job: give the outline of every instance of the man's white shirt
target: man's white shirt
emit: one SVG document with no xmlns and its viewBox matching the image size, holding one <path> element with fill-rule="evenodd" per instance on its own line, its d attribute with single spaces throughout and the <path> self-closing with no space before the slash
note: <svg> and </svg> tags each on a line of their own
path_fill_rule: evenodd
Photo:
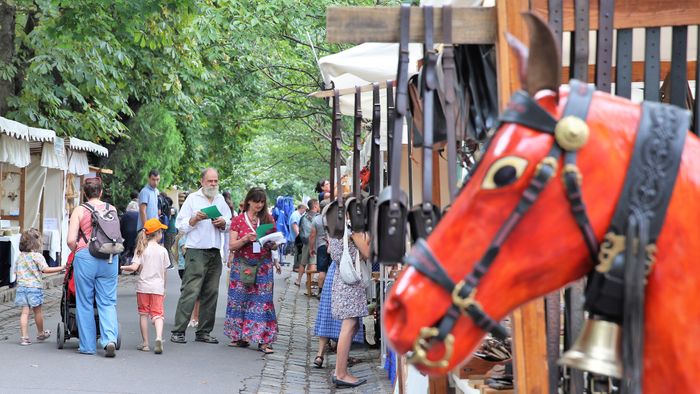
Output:
<svg viewBox="0 0 700 394">
<path fill-rule="evenodd" d="M 201 249 L 222 248 L 222 239 L 221 234 L 229 231 L 231 223 L 231 212 L 222 195 L 218 193 L 211 203 L 206 196 L 205 197 L 201 189 L 189 195 L 186 199 L 177 217 L 176 223 L 177 229 L 187 235 L 186 248 Z M 226 221 L 226 225 L 224 230 L 220 230 L 213 225 L 211 219 L 206 219 L 199 222 L 194 226 L 190 226 L 189 222 L 196 212 L 211 205 L 215 205 Z"/>
</svg>

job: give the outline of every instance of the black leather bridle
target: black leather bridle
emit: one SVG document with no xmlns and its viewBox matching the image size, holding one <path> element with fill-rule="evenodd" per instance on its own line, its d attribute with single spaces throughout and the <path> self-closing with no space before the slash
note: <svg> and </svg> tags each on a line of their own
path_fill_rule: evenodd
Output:
<svg viewBox="0 0 700 394">
<path fill-rule="evenodd" d="M 475 299 L 478 285 L 498 255 L 501 247 L 525 214 L 538 198 L 548 182 L 558 171 L 559 163 L 563 156 L 563 181 L 573 215 L 594 261 L 598 250 L 598 243 L 587 215 L 580 188 L 581 176 L 576 163 L 576 151 L 585 144 L 589 132 L 585 121 L 592 98 L 593 88 L 582 82 L 571 80 L 569 97 L 562 117 L 558 122 L 532 98 L 526 92 L 516 92 L 500 118 L 500 124 L 517 124 L 555 137 L 554 142 L 546 157 L 538 163 L 534 175 L 513 211 L 498 231 L 484 254 L 468 275 L 455 284 L 434 256 L 427 242 L 419 240 L 404 261 L 451 294 L 452 304 L 435 326 L 422 328 L 413 347 L 413 352 L 408 358 L 413 362 L 430 367 L 445 368 L 453 352 L 454 338 L 451 332 L 461 315 L 469 316 L 479 328 L 499 338 L 506 338 L 507 332 L 499 323 L 487 314 Z M 427 354 L 433 342 L 444 342 L 445 350 L 441 359 L 436 361 L 428 359 Z"/>
</svg>

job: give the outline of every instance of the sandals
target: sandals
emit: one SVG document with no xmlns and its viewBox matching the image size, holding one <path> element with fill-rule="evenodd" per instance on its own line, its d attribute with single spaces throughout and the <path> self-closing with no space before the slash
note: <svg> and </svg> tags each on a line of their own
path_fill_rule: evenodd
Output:
<svg viewBox="0 0 700 394">
<path fill-rule="evenodd" d="M 274 350 L 269 347 L 269 346 L 261 344 L 258 345 L 258 350 L 263 353 L 266 354 L 270 354 L 274 353 Z"/>
<path fill-rule="evenodd" d="M 140 351 L 149 352 L 150 350 L 149 346 L 148 345 L 140 344 L 138 345 L 137 345 L 136 349 Z"/>
<path fill-rule="evenodd" d="M 31 345 L 31 341 L 30 341 L 29 337 L 21 337 L 20 340 L 20 345 L 22 346 L 26 346 Z"/>
<path fill-rule="evenodd" d="M 39 341 L 43 341 L 49 338 L 51 334 L 51 331 L 49 330 L 44 330 L 43 332 L 39 334 L 36 338 Z"/>
<path fill-rule="evenodd" d="M 187 341 L 184 333 L 176 332 L 172 332 L 174 333 L 171 333 L 170 341 L 174 343 L 185 344 Z"/>
<path fill-rule="evenodd" d="M 250 343 L 247 341 L 241 340 L 237 340 L 239 341 L 233 341 L 228 344 L 229 347 L 237 347 L 246 348 L 250 346 Z"/>
<path fill-rule="evenodd" d="M 322 369 L 323 367 L 324 357 L 322 356 L 316 356 L 313 362 L 314 366 L 318 369 Z"/>
<path fill-rule="evenodd" d="M 208 335 L 202 335 L 204 336 L 199 336 L 195 338 L 196 343 L 197 342 L 201 342 L 211 344 L 217 344 L 219 343 L 218 339 L 212 336 Z"/>
</svg>

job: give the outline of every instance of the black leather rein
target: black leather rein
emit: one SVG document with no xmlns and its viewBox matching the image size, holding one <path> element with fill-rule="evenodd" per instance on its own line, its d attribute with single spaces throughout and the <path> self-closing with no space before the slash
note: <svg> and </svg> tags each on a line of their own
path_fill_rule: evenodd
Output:
<svg viewBox="0 0 700 394">
<path fill-rule="evenodd" d="M 546 157 L 538 163 L 534 175 L 513 211 L 498 231 L 483 255 L 468 275 L 455 284 L 434 256 L 427 242 L 419 240 L 404 261 L 451 294 L 452 304 L 435 327 L 427 327 L 422 329 L 413 347 L 413 352 L 410 357 L 411 361 L 430 367 L 446 368 L 452 353 L 454 338 L 451 332 L 461 315 L 469 316 L 479 328 L 499 338 L 506 338 L 507 330 L 486 313 L 476 299 L 477 286 L 498 255 L 501 247 L 525 214 L 538 198 L 548 182 L 558 171 L 559 162 L 562 157 L 564 162 L 563 179 L 571 210 L 591 255 L 594 260 L 598 250 L 598 244 L 586 212 L 580 189 L 581 176 L 576 165 L 576 151 L 587 142 L 588 130 L 585 121 L 592 98 L 593 88 L 582 82 L 571 80 L 568 101 L 561 120 L 557 121 L 531 97 L 523 92 L 516 92 L 500 118 L 500 124 L 512 123 L 554 136 L 554 142 Z M 445 348 L 442 359 L 436 361 L 428 359 L 427 353 L 432 343 L 437 341 L 444 342 Z"/>
</svg>

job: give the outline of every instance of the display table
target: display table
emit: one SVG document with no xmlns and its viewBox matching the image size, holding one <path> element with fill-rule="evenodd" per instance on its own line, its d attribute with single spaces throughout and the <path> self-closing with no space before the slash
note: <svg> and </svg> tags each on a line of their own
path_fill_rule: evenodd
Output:
<svg viewBox="0 0 700 394">
<path fill-rule="evenodd" d="M 0 242 L 10 243 L 9 263 L 6 261 L 0 261 L 0 272 L 4 273 L 9 265 L 9 282 L 4 284 L 6 278 L 0 278 L 0 285 L 8 285 L 16 281 L 15 270 L 15 263 L 19 255 L 19 245 L 21 234 L 14 234 L 16 235 L 4 236 L 0 236 Z M 0 256 L 0 259 L 6 259 L 7 257 Z"/>
</svg>

